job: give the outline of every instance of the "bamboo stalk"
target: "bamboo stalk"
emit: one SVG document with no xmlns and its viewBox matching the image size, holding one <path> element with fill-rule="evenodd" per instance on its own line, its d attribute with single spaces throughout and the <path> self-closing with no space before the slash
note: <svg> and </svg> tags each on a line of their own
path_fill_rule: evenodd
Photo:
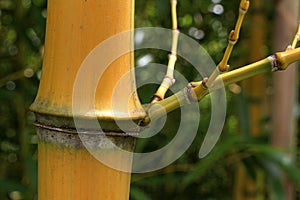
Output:
<svg viewBox="0 0 300 200">
<path fill-rule="evenodd" d="M 96 160 L 85 148 L 75 128 L 85 129 L 86 135 L 97 135 L 90 122 L 91 117 L 86 115 L 84 106 L 89 106 L 89 102 L 96 101 L 94 107 L 88 108 L 94 112 L 103 129 L 106 135 L 109 131 L 110 136 L 105 137 L 107 143 L 95 142 L 93 149 L 104 153 L 109 159 L 121 166 L 130 169 L 131 165 L 131 158 L 121 158 L 118 152 L 111 146 L 105 144 L 114 142 L 116 145 L 125 146 L 127 150 L 131 151 L 135 141 L 128 132 L 138 133 L 136 126 L 131 126 L 131 120 L 138 121 L 144 117 L 145 113 L 135 93 L 135 82 L 133 73 L 130 77 L 125 76 L 129 70 L 133 67 L 132 36 L 128 36 L 125 40 L 119 43 L 114 43 L 114 48 L 123 47 L 129 51 L 115 60 L 108 66 L 99 80 L 93 72 L 84 77 L 84 83 L 78 86 L 81 93 L 80 103 L 73 105 L 73 100 L 74 85 L 82 62 L 95 47 L 107 39 L 119 33 L 133 29 L 134 0 L 107 0 L 103 1 L 95 0 L 48 0 L 45 53 L 42 76 L 37 96 L 31 108 L 36 114 L 37 132 L 40 140 L 38 147 L 39 151 L 38 160 L 39 173 L 38 180 L 38 200 L 61 199 L 67 200 L 86 199 L 129 199 L 130 173 L 117 171 Z M 114 90 L 119 80 L 126 77 L 122 89 L 117 93 L 124 97 L 118 100 L 118 107 L 114 108 L 112 104 L 114 96 Z M 73 117 L 85 119 L 86 125 L 82 127 L 75 127 Z M 115 121 L 129 124 L 125 130 L 120 130 Z M 97 66 L 98 62 L 103 62 L 98 59 L 90 64 Z M 99 83 L 94 91 L 95 83 Z"/>
<path fill-rule="evenodd" d="M 287 159 L 291 159 L 291 162 L 296 162 L 297 150 L 296 151 L 297 143 L 297 118 L 294 113 L 295 107 L 297 106 L 298 86 L 297 87 L 299 70 L 296 68 L 297 64 L 293 64 L 290 69 L 289 67 L 284 74 L 273 74 L 273 89 L 274 91 L 272 97 L 272 122 L 271 127 L 272 133 L 270 137 L 270 143 L 275 146 L 284 150 L 285 150 Z M 275 24 L 273 32 L 274 32 L 274 42 L 273 44 L 275 49 L 281 49 L 286 48 L 286 44 L 291 43 L 286 50 L 287 52 L 291 49 L 294 49 L 297 45 L 300 39 L 300 26 L 298 23 L 298 29 L 293 37 L 292 29 L 297 29 L 297 24 L 295 23 L 298 18 L 299 21 L 299 1 L 287 0 L 280 2 L 280 1 L 275 4 Z M 290 200 L 296 199 L 296 191 L 297 189 L 292 180 L 282 173 L 277 175 L 281 176 L 281 177 L 285 199 Z"/>
<path fill-rule="evenodd" d="M 39 186 L 38 195 L 38 199 L 45 199 L 49 200 L 54 199 L 72 200 L 93 199 L 128 199 L 129 195 L 130 179 L 130 174 L 128 173 L 119 171 L 108 167 L 96 159 L 85 149 L 76 133 L 71 134 L 67 133 L 60 134 L 56 131 L 52 130 L 48 130 L 39 126 L 37 130 L 40 140 L 38 148 L 38 182 Z M 112 149 L 103 149 L 100 151 L 106 151 L 107 156 L 111 156 L 116 161 L 123 165 L 131 165 L 131 161 L 126 158 L 122 157 Z M 128 137 L 122 141 L 123 145 L 126 142 L 131 145 L 133 144 L 133 138 Z"/>
</svg>

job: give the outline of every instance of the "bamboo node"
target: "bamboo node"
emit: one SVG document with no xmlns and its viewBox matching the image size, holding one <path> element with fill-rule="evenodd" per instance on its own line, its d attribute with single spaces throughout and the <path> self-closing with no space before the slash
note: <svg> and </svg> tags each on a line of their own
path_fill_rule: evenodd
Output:
<svg viewBox="0 0 300 200">
<path fill-rule="evenodd" d="M 175 60 L 174 61 L 174 63 L 177 59 L 176 52 L 172 52 L 172 53 L 168 55 L 169 59 Z"/>
<path fill-rule="evenodd" d="M 229 38 L 228 43 L 234 45 L 237 43 L 237 40 L 230 40 Z"/>
<path fill-rule="evenodd" d="M 200 82 L 191 82 L 189 83 L 189 87 L 193 87 L 192 88 L 199 86 L 201 84 L 201 80 Z"/>
<path fill-rule="evenodd" d="M 240 8 L 240 12 L 244 13 L 245 14 L 248 10 L 250 5 L 250 1 L 248 0 L 244 1 L 241 1 Z"/>
<path fill-rule="evenodd" d="M 207 83 L 209 79 L 210 78 L 207 77 L 203 78 L 203 79 L 201 83 L 204 88 L 207 89 L 208 87 Z"/>
<path fill-rule="evenodd" d="M 229 70 L 228 69 L 230 68 L 230 65 L 226 64 L 228 65 L 219 65 L 218 68 L 220 72 L 224 72 Z"/>
<path fill-rule="evenodd" d="M 142 127 L 145 127 L 150 124 L 151 120 L 149 116 L 147 116 L 139 122 L 138 125 Z"/>
<path fill-rule="evenodd" d="M 272 56 L 271 54 L 268 58 L 272 64 L 272 72 L 274 72 L 280 70 L 280 63 L 279 63 L 276 55 L 274 53 Z"/>
<path fill-rule="evenodd" d="M 178 34 L 180 33 L 179 29 L 173 29 L 172 32 Z"/>
<path fill-rule="evenodd" d="M 176 80 L 175 79 L 171 77 L 166 75 L 164 78 L 163 83 L 165 83 L 167 87 L 168 87 L 172 86 L 175 82 Z"/>
<path fill-rule="evenodd" d="M 154 94 L 151 100 L 152 103 L 159 101 L 163 100 L 162 99 L 159 95 L 160 94 L 155 93 L 157 94 Z"/>
<path fill-rule="evenodd" d="M 183 91 L 184 93 L 184 97 L 187 102 L 188 103 L 190 104 L 194 102 L 198 102 L 198 99 L 196 95 L 193 91 L 191 86 L 190 85 L 189 83 L 188 86 L 185 87 Z"/>
<path fill-rule="evenodd" d="M 235 32 L 236 34 L 235 30 L 232 30 L 229 35 L 228 40 L 229 43 L 234 45 L 234 43 L 235 45 L 238 39 L 237 33 L 236 35 Z"/>
</svg>

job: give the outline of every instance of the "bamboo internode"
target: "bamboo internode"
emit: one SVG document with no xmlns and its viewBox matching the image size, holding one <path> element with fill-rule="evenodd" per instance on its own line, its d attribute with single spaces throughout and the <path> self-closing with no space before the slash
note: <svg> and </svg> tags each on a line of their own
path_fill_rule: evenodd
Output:
<svg viewBox="0 0 300 200">
<path fill-rule="evenodd" d="M 294 49 L 295 49 L 297 45 L 300 40 L 300 21 L 299 19 L 298 29 L 296 34 L 295 35 L 293 42 L 292 41 L 291 48 Z"/>
<path fill-rule="evenodd" d="M 77 0 L 73 1 L 67 0 L 62 1 L 56 0 L 50 0 L 48 4 L 46 37 L 45 52 L 42 77 L 37 97 L 31 108 L 34 112 L 62 116 L 71 116 L 76 113 L 72 113 L 72 93 L 76 76 L 81 64 L 91 51 L 99 44 L 109 38 L 119 33 L 133 29 L 133 18 L 134 0 L 128 0 L 124 1 L 118 0 L 101 1 L 97 0 L 85 1 Z M 113 92 L 116 85 L 123 75 L 129 71 L 133 64 L 132 53 L 127 53 L 114 61 L 107 69 L 100 80 L 95 94 L 91 90 L 96 86 L 92 85 L 94 79 L 101 77 L 94 77 L 92 73 L 86 79 L 86 84 L 82 86 L 82 90 L 86 91 L 83 101 L 89 102 L 94 100 L 95 95 L 95 107 L 100 117 L 113 119 L 115 116 L 107 116 L 107 113 L 113 113 L 111 101 L 113 97 Z M 128 103 L 129 107 L 122 107 L 117 113 L 127 113 L 129 109 L 134 114 L 133 118 L 139 118 L 143 113 L 141 106 L 137 103 L 134 94 Z M 120 92 L 127 96 L 135 89 L 134 82 L 128 79 L 128 84 L 124 86 Z M 131 38 L 129 38 L 121 44 L 115 43 L 116 47 L 127 45 L 128 51 L 130 51 L 132 47 L 130 43 Z"/>
</svg>

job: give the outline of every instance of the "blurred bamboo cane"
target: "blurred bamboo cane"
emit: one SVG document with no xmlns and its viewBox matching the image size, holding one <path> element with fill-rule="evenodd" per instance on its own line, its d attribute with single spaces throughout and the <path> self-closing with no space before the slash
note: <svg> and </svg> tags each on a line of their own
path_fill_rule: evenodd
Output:
<svg viewBox="0 0 300 200">
<path fill-rule="evenodd" d="M 295 107 L 297 106 L 298 86 L 297 87 L 299 70 L 297 68 L 297 64 L 293 64 L 285 73 L 275 74 L 273 76 L 273 91 L 272 112 L 272 133 L 270 142 L 275 146 L 285 150 L 287 152 L 286 157 L 292 160 L 296 159 L 297 152 L 296 148 L 297 144 L 297 117 L 295 114 Z M 275 49 L 283 49 L 287 48 L 286 52 L 287 52 L 296 47 L 300 39 L 299 10 L 299 1 L 295 0 L 286 0 L 284 1 L 278 1 L 275 5 L 275 21 L 273 43 Z M 296 187 L 290 179 L 286 177 L 283 173 L 279 172 L 278 176 L 282 179 L 282 184 L 284 188 L 285 195 L 285 199 L 290 200 L 296 199 Z M 296 30 L 297 26 L 299 30 Z M 287 47 L 287 44 L 291 44 Z M 298 24 L 296 23 L 298 19 Z"/>
</svg>

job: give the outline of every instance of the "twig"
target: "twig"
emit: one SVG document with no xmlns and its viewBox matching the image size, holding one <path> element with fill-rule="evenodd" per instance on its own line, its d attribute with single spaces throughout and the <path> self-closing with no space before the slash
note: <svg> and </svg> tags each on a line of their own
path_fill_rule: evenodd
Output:
<svg viewBox="0 0 300 200">
<path fill-rule="evenodd" d="M 24 77 L 24 70 L 20 70 L 15 72 L 14 72 L 0 79 L 0 88 L 5 85 L 8 81 L 13 81 Z"/>
<path fill-rule="evenodd" d="M 174 71 L 175 65 L 177 58 L 177 49 L 179 32 L 177 28 L 177 9 L 176 11 L 177 4 L 177 0 L 171 0 L 171 4 L 172 22 L 172 36 L 171 53 L 169 56 L 169 58 L 167 70 L 165 77 L 162 82 L 156 93 L 154 95 L 153 99 L 151 103 L 154 103 L 163 99 L 164 99 L 165 95 L 167 91 L 175 82 L 174 75 Z"/>
<path fill-rule="evenodd" d="M 292 43 L 293 44 L 289 46 L 288 49 L 295 49 L 297 45 L 300 40 L 300 19 L 299 21 L 298 30 L 296 34 L 295 35 L 294 39 Z"/>
<path fill-rule="evenodd" d="M 229 59 L 234 46 L 237 42 L 238 40 L 240 31 L 245 15 L 246 14 L 248 10 L 250 5 L 250 1 L 248 0 L 241 0 L 239 10 L 239 14 L 235 27 L 235 29 L 230 32 L 229 35 L 228 40 L 228 44 L 223 57 L 222 59 L 216 68 L 206 81 L 204 82 L 204 86 L 208 87 L 212 86 L 213 83 L 217 77 L 220 73 L 220 72 L 224 72 L 228 70 L 229 68 L 228 61 Z"/>
</svg>

